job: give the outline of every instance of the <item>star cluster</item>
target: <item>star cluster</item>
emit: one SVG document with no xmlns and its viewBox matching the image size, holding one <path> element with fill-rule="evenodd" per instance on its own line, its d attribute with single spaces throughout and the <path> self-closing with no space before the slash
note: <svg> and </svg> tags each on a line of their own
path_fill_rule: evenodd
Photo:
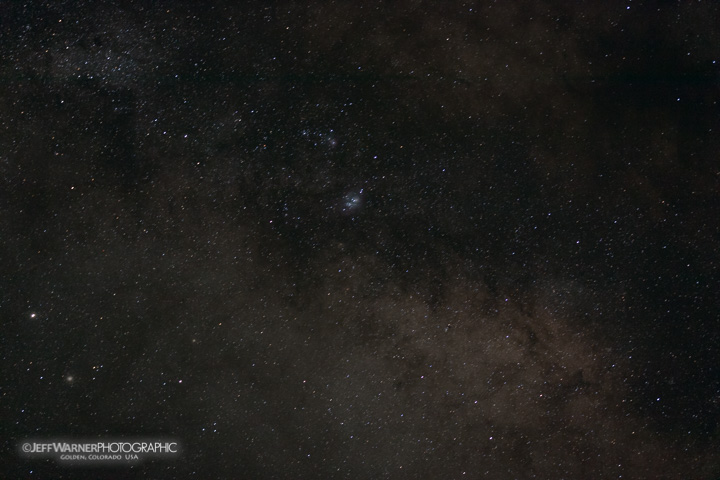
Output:
<svg viewBox="0 0 720 480">
<path fill-rule="evenodd" d="M 172 435 L 184 442 L 181 458 L 112 470 L 134 478 L 686 478 L 713 479 L 719 475 L 720 357 L 718 150 L 719 7 L 709 2 L 565 5 L 551 0 L 538 2 L 179 2 L 88 2 L 10 3 L 0 23 L 0 182 L 0 310 L 3 319 L 2 440 L 9 453 L 26 437 Z M 96 478 L 104 469 L 75 469 L 7 454 L 0 469 L 15 478 Z"/>
</svg>

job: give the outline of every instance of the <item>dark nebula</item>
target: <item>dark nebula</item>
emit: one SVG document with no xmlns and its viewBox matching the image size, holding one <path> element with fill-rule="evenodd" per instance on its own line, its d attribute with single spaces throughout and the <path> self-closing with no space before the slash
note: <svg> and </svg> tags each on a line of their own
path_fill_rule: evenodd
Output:
<svg viewBox="0 0 720 480">
<path fill-rule="evenodd" d="M 83 1 L 7 2 L 0 8 L 0 309 L 3 323 L 1 393 L 3 478 L 268 478 L 717 479 L 720 474 L 720 5 L 713 2 L 374 2 Z M 180 438 L 182 455 L 130 465 L 78 467 L 50 459 L 24 459 L 17 447 L 27 438 L 130 438 L 139 436 Z"/>
</svg>

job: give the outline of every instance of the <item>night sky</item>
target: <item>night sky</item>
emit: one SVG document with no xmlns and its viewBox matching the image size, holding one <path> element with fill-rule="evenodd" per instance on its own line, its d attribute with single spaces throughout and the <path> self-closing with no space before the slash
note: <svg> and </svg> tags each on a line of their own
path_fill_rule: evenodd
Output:
<svg viewBox="0 0 720 480">
<path fill-rule="evenodd" d="M 0 433 L 2 478 L 263 478 L 718 479 L 720 471 L 720 4 L 714 2 L 416 1 L 83 1 L 0 2 Z M 182 440 L 183 455 L 135 466 L 81 468 L 19 457 L 17 444 L 27 437 L 126 437 L 171 435 Z"/>
</svg>

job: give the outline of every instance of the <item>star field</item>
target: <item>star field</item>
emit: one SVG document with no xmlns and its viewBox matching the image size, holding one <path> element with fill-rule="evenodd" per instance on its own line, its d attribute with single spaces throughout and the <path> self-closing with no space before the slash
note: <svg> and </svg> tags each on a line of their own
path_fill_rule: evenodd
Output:
<svg viewBox="0 0 720 480">
<path fill-rule="evenodd" d="M 586 4 L 547 2 L 278 2 L 43 2 L 7 4 L 0 23 L 0 312 L 3 322 L 1 391 L 3 471 L 9 478 L 711 478 L 720 476 L 718 421 L 720 417 L 719 186 L 719 7 L 711 2 Z M 163 436 L 181 439 L 181 457 L 129 466 L 81 468 L 20 457 L 17 443 L 32 437 Z"/>
</svg>

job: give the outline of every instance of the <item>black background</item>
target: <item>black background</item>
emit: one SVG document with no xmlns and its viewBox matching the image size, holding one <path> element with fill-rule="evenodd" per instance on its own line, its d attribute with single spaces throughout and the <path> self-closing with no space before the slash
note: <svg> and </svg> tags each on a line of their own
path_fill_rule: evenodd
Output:
<svg viewBox="0 0 720 480">
<path fill-rule="evenodd" d="M 718 417 L 720 413 L 718 264 L 720 169 L 720 7 L 714 2 L 105 2 L 7 2 L 0 3 L 0 263 L 2 470 L 7 478 L 379 478 L 718 478 Z M 80 469 L 19 457 L 17 447 L 24 438 L 134 436 L 178 436 L 184 445 L 180 459 L 149 461 L 139 467 Z"/>
</svg>

